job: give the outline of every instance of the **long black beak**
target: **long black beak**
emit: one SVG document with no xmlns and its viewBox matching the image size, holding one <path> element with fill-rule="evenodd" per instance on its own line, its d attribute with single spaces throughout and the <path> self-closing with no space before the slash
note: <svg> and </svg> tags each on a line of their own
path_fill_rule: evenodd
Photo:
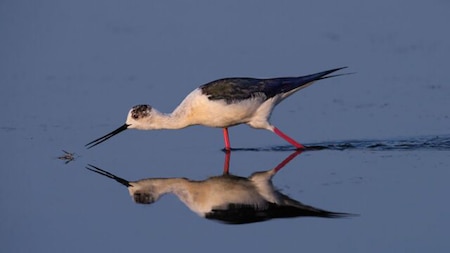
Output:
<svg viewBox="0 0 450 253">
<path fill-rule="evenodd" d="M 89 164 L 85 168 L 99 174 L 115 180 L 116 181 L 127 187 L 128 187 L 132 186 L 129 181 L 119 177 L 109 172 L 99 168 L 93 165 Z"/>
<path fill-rule="evenodd" d="M 115 135 L 116 135 L 123 131 L 127 129 L 129 125 L 128 124 L 124 124 L 115 130 L 107 134 L 106 135 L 99 138 L 85 145 L 88 149 L 89 149 L 107 140 Z"/>
</svg>

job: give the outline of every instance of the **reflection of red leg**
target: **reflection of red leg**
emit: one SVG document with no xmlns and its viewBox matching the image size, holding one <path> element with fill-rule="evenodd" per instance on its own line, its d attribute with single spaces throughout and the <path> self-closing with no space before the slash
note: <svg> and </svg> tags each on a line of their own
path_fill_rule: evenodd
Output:
<svg viewBox="0 0 450 253">
<path fill-rule="evenodd" d="M 304 150 L 305 148 L 306 147 L 296 141 L 279 130 L 278 128 L 274 127 L 273 131 L 279 136 L 294 146 L 298 149 L 300 149 Z"/>
<path fill-rule="evenodd" d="M 229 150 L 226 150 L 225 153 L 225 158 L 223 172 L 224 176 L 226 174 L 229 174 L 230 159 L 231 153 Z"/>
<path fill-rule="evenodd" d="M 225 144 L 225 150 L 229 150 L 227 151 L 231 150 L 230 143 L 229 139 L 228 130 L 227 128 L 223 128 L 223 132 Z"/>
<path fill-rule="evenodd" d="M 282 169 L 282 168 L 298 155 L 302 153 L 303 152 L 299 150 L 297 151 L 296 151 L 290 155 L 274 168 L 275 173 Z"/>
</svg>

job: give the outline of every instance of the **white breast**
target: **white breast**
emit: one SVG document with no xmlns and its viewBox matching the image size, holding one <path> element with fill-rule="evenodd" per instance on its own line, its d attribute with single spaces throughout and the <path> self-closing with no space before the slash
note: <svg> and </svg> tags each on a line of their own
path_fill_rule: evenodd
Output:
<svg viewBox="0 0 450 253">
<path fill-rule="evenodd" d="M 263 102 L 263 98 L 257 97 L 234 103 L 228 103 L 224 100 L 209 100 L 206 95 L 202 94 L 201 89 L 197 89 L 190 93 L 174 112 L 174 114 L 182 112 L 191 124 L 197 124 L 212 127 L 226 127 L 249 122 L 258 110 Z"/>
</svg>

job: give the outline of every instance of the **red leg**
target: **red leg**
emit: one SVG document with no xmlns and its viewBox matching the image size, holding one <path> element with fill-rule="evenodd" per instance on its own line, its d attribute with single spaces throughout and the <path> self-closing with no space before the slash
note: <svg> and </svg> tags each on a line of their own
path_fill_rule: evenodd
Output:
<svg viewBox="0 0 450 253">
<path fill-rule="evenodd" d="M 290 155 L 274 168 L 275 173 L 282 169 L 282 168 L 298 155 L 302 153 L 302 151 L 298 150 L 296 151 Z"/>
<path fill-rule="evenodd" d="M 298 149 L 306 149 L 304 145 L 301 144 L 296 141 L 279 130 L 278 128 L 274 127 L 273 130 L 274 134 L 275 133 L 288 142 L 294 146 Z"/>
<path fill-rule="evenodd" d="M 227 128 L 223 128 L 223 132 L 225 144 L 225 150 L 229 150 L 227 151 L 231 150 L 230 143 L 229 139 L 228 130 Z"/>
<path fill-rule="evenodd" d="M 225 158 L 223 172 L 224 175 L 229 174 L 230 158 L 231 152 L 228 150 L 226 150 L 225 153 Z"/>
</svg>

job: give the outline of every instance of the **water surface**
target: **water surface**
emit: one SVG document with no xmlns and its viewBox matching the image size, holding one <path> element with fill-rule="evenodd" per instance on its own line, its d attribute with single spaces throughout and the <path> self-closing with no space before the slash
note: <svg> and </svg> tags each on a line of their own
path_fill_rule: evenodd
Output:
<svg viewBox="0 0 450 253">
<path fill-rule="evenodd" d="M 191 4 L 183 1 L 158 3 L 142 2 L 101 1 L 94 5 L 88 1 L 6 1 L 0 5 L 0 108 L 2 119 L 0 126 L 1 146 L 0 224 L 0 252 L 41 252 L 206 251 L 227 252 L 238 249 L 265 252 L 278 251 L 282 244 L 285 251 L 380 252 L 448 252 L 449 203 L 447 199 L 450 158 L 449 151 L 450 117 L 448 63 L 450 56 L 450 36 L 445 31 L 450 20 L 447 1 L 415 1 L 365 2 L 349 1 L 313 1 L 265 3 L 258 1 Z M 341 66 L 356 74 L 321 81 L 291 97 L 277 107 L 272 117 L 273 124 L 296 139 L 319 150 L 308 151 L 295 158 L 275 177 L 274 184 L 291 197 L 327 210 L 357 213 L 359 217 L 338 219 L 298 218 L 235 226 L 225 225 L 204 219 L 191 212 L 172 195 L 151 206 L 135 205 L 123 188 L 84 169 L 90 163 L 106 168 L 130 180 L 146 177 L 188 177 L 198 180 L 222 173 L 224 160 L 222 131 L 218 129 L 192 127 L 177 131 L 127 131 L 90 150 L 84 148 L 85 144 L 124 123 L 129 108 L 136 104 L 149 103 L 163 112 L 169 112 L 195 87 L 218 78 L 233 76 L 269 77 L 303 75 Z M 292 152 L 292 148 L 271 132 L 239 126 L 230 129 L 232 151 L 230 171 L 241 176 L 274 167 Z M 75 154 L 75 160 L 68 163 L 57 158 L 63 154 L 63 150 Z"/>
</svg>

